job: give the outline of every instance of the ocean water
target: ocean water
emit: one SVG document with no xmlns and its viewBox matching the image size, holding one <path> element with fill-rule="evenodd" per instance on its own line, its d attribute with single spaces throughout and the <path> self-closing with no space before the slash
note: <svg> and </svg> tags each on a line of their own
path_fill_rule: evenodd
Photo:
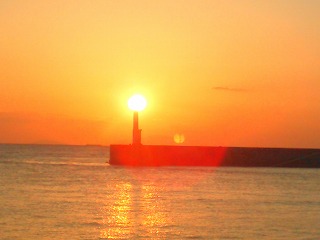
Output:
<svg viewBox="0 0 320 240">
<path fill-rule="evenodd" d="M 208 168 L 186 167 L 134 168 L 108 166 L 109 147 L 96 146 L 0 145 L 0 239 L 320 239 L 320 169 L 254 168 Z"/>
</svg>

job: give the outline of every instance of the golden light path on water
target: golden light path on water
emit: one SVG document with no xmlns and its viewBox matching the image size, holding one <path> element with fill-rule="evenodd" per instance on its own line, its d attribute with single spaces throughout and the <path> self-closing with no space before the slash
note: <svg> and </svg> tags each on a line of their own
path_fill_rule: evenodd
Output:
<svg viewBox="0 0 320 240">
<path fill-rule="evenodd" d="M 128 237 L 128 236 L 132 235 L 132 229 L 128 228 L 130 221 L 132 205 L 132 185 L 128 183 L 120 183 L 116 185 L 116 190 L 114 198 L 116 199 L 112 207 L 108 206 L 104 206 L 104 211 L 105 215 L 103 219 L 103 225 L 108 227 L 101 230 L 100 237 L 108 239 Z"/>
<path fill-rule="evenodd" d="M 165 237 L 164 232 L 159 230 L 161 229 L 159 228 L 166 226 L 168 223 L 168 216 L 164 215 L 164 207 L 158 199 L 160 196 L 158 195 L 158 191 L 156 186 L 143 186 L 142 188 L 143 200 L 142 205 L 142 209 L 145 209 L 145 214 L 143 219 L 142 220 L 143 225 L 147 227 L 148 231 L 148 235 L 160 237 Z"/>
<path fill-rule="evenodd" d="M 169 221 L 168 215 L 164 214 L 167 210 L 161 201 L 158 201 L 160 187 L 147 185 L 141 185 L 139 189 L 134 190 L 131 183 L 122 182 L 116 185 L 116 191 L 112 197 L 114 201 L 112 206 L 105 206 L 103 210 L 104 212 L 103 225 L 107 226 L 100 231 L 100 238 L 107 239 L 125 239 L 132 238 L 137 235 L 145 237 L 156 237 L 162 239 L 166 237 L 165 231 L 159 229 L 168 225 L 172 221 Z"/>
</svg>

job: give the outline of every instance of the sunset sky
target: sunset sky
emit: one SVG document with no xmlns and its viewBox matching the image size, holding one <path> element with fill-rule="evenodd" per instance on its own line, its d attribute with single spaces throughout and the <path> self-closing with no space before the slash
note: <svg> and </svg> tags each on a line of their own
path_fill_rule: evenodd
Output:
<svg viewBox="0 0 320 240">
<path fill-rule="evenodd" d="M 142 94 L 148 99 L 148 106 L 140 115 L 140 124 L 143 144 L 174 144 L 174 134 L 184 135 L 184 145 L 250 146 L 267 147 L 320 147 L 320 1 L 315 0 L 112 0 L 0 0 L 0 143 L 102 144 L 131 143 L 132 113 L 127 106 L 127 99 L 136 92 Z"/>
</svg>

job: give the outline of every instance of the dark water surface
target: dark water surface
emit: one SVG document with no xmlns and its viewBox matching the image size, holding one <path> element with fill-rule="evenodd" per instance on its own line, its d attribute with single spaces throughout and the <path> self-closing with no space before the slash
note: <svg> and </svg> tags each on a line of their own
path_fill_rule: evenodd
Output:
<svg viewBox="0 0 320 240">
<path fill-rule="evenodd" d="M 130 168 L 109 166 L 105 163 L 109 155 L 109 147 L 87 146 L 50 146 L 28 145 L 0 145 L 0 239 L 189 239 L 320 239 L 320 169 L 254 168 L 203 168 L 199 167 L 177 168 L 173 167 L 159 168 Z"/>
</svg>

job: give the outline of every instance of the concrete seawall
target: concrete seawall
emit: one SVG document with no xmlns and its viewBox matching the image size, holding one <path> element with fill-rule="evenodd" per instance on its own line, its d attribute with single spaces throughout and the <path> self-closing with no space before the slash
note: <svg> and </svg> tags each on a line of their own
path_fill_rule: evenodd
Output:
<svg viewBox="0 0 320 240">
<path fill-rule="evenodd" d="M 283 148 L 256 148 L 234 147 L 217 147 L 195 146 L 176 146 L 154 145 L 110 145 L 110 165 L 138 166 L 207 166 L 254 167 L 283 167 L 306 168 L 320 168 L 320 149 L 305 149 Z"/>
</svg>

